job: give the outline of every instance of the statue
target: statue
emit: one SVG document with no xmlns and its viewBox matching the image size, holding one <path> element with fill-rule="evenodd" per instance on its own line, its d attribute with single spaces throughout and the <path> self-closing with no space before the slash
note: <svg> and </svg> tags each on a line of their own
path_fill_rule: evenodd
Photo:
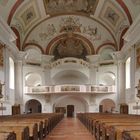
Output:
<svg viewBox="0 0 140 140">
<path fill-rule="evenodd" d="M 2 88 L 4 84 L 1 83 L 1 80 L 0 82 L 0 99 L 3 98 L 2 89 Z"/>
</svg>

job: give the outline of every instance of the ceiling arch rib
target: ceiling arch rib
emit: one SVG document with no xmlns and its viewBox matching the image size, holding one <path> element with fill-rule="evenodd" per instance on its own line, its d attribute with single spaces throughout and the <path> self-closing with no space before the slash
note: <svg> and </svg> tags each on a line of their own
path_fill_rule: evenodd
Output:
<svg viewBox="0 0 140 140">
<path fill-rule="evenodd" d="M 34 46 L 38 48 L 42 53 L 43 54 L 45 54 L 44 51 L 41 46 L 35 43 L 26 43 L 23 49 L 24 50 L 32 48 L 32 46 Z"/>
</svg>

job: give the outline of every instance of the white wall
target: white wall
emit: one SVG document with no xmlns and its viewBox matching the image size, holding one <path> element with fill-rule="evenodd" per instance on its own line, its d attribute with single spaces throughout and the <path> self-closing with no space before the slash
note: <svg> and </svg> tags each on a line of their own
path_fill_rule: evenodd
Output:
<svg viewBox="0 0 140 140">
<path fill-rule="evenodd" d="M 86 104 L 84 103 L 79 99 L 73 96 L 70 96 L 66 97 L 62 99 L 53 106 L 58 107 L 63 107 L 67 108 L 67 105 L 74 105 L 74 116 L 76 116 L 76 113 L 81 112 L 86 112 Z"/>
</svg>

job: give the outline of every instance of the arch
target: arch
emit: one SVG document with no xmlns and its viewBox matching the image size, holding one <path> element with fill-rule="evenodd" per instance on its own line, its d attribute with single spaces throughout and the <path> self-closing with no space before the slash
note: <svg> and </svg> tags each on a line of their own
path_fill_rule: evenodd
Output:
<svg viewBox="0 0 140 140">
<path fill-rule="evenodd" d="M 122 7 L 128 18 L 130 24 L 132 24 L 133 21 L 130 13 L 129 10 L 126 5 L 122 0 L 116 0 L 121 7 Z"/>
<path fill-rule="evenodd" d="M 42 84 L 42 79 L 40 74 L 39 73 L 31 72 L 29 74 L 28 72 L 25 76 L 25 85 L 28 86 L 37 86 Z"/>
<path fill-rule="evenodd" d="M 16 35 L 17 39 L 16 40 L 16 45 L 19 50 L 20 50 L 20 36 L 19 32 L 15 27 L 11 27 L 11 28 Z"/>
<path fill-rule="evenodd" d="M 89 103 L 85 100 L 87 99 L 84 99 L 84 97 L 76 95 L 66 95 L 59 97 L 55 99 L 53 103 L 53 108 L 54 106 L 53 110 L 55 110 L 55 107 L 64 107 L 66 110 L 68 104 L 69 105 L 74 105 L 74 109 L 75 107 L 74 112 L 74 116 L 76 116 L 76 113 L 80 112 L 84 112 L 88 111 L 88 107 Z M 66 112 L 67 114 L 67 109 Z"/>
<path fill-rule="evenodd" d="M 95 54 L 95 52 L 93 44 L 86 38 L 78 34 L 72 33 L 72 38 L 78 39 L 79 40 L 85 44 L 87 51 L 88 49 L 90 54 L 89 55 Z M 53 49 L 54 49 L 55 44 L 59 43 L 57 42 L 59 41 L 66 38 L 66 37 L 69 35 L 65 33 L 56 37 L 50 41 L 46 48 L 46 53 L 47 55 L 51 54 Z"/>
<path fill-rule="evenodd" d="M 127 32 L 128 28 L 128 27 L 124 29 L 121 34 L 120 38 L 119 51 L 121 50 L 124 44 L 124 40 L 123 37 L 126 32 Z"/>
<path fill-rule="evenodd" d="M 103 99 L 100 103 L 99 106 L 100 104 L 100 108 L 102 105 L 102 111 L 100 112 L 109 112 L 107 113 L 115 111 L 114 108 L 115 110 L 115 103 L 112 99 L 106 98 L 107 99 Z"/>
<path fill-rule="evenodd" d="M 17 9 L 22 3 L 23 2 L 25 1 L 22 0 L 17 0 L 17 1 L 12 8 L 8 17 L 8 18 L 7 22 L 9 26 L 10 24 L 12 19 L 14 14 L 15 14 L 15 13 Z"/>
<path fill-rule="evenodd" d="M 23 46 L 23 50 L 27 50 L 31 48 L 34 48 L 30 46 L 34 46 L 40 50 L 42 54 L 44 54 L 44 50 L 43 49 L 39 44 L 33 43 L 26 43 L 24 47 Z"/>
<path fill-rule="evenodd" d="M 115 85 L 116 76 L 113 72 L 109 71 L 105 72 L 104 73 L 100 75 L 100 84 L 103 85 Z"/>
<path fill-rule="evenodd" d="M 114 48 L 113 49 L 117 51 L 117 49 L 114 43 L 108 42 L 103 44 L 101 44 L 98 48 L 97 46 L 96 54 L 98 54 L 100 50 L 104 48 L 108 45 L 110 45 L 110 48 Z M 111 47 L 111 46 L 112 46 L 113 47 Z"/>
<path fill-rule="evenodd" d="M 87 84 L 88 82 L 89 77 L 84 73 L 80 71 L 76 70 L 64 70 L 57 72 L 52 78 L 53 83 L 56 84 L 66 84 L 64 83 L 71 84 Z"/>
<path fill-rule="evenodd" d="M 41 101 L 39 101 L 35 99 L 32 99 L 28 100 L 25 104 L 25 113 L 41 113 L 42 111 L 42 106 L 40 102 Z"/>
</svg>

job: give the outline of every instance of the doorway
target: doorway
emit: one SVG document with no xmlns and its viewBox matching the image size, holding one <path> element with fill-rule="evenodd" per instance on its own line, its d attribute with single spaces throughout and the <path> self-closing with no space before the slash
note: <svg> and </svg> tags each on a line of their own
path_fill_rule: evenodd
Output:
<svg viewBox="0 0 140 140">
<path fill-rule="evenodd" d="M 27 101 L 25 105 L 25 113 L 41 113 L 42 112 L 42 108 L 41 104 L 38 100 L 32 99 L 28 101 Z"/>
<path fill-rule="evenodd" d="M 74 117 L 74 105 L 67 105 L 67 117 Z"/>
</svg>

